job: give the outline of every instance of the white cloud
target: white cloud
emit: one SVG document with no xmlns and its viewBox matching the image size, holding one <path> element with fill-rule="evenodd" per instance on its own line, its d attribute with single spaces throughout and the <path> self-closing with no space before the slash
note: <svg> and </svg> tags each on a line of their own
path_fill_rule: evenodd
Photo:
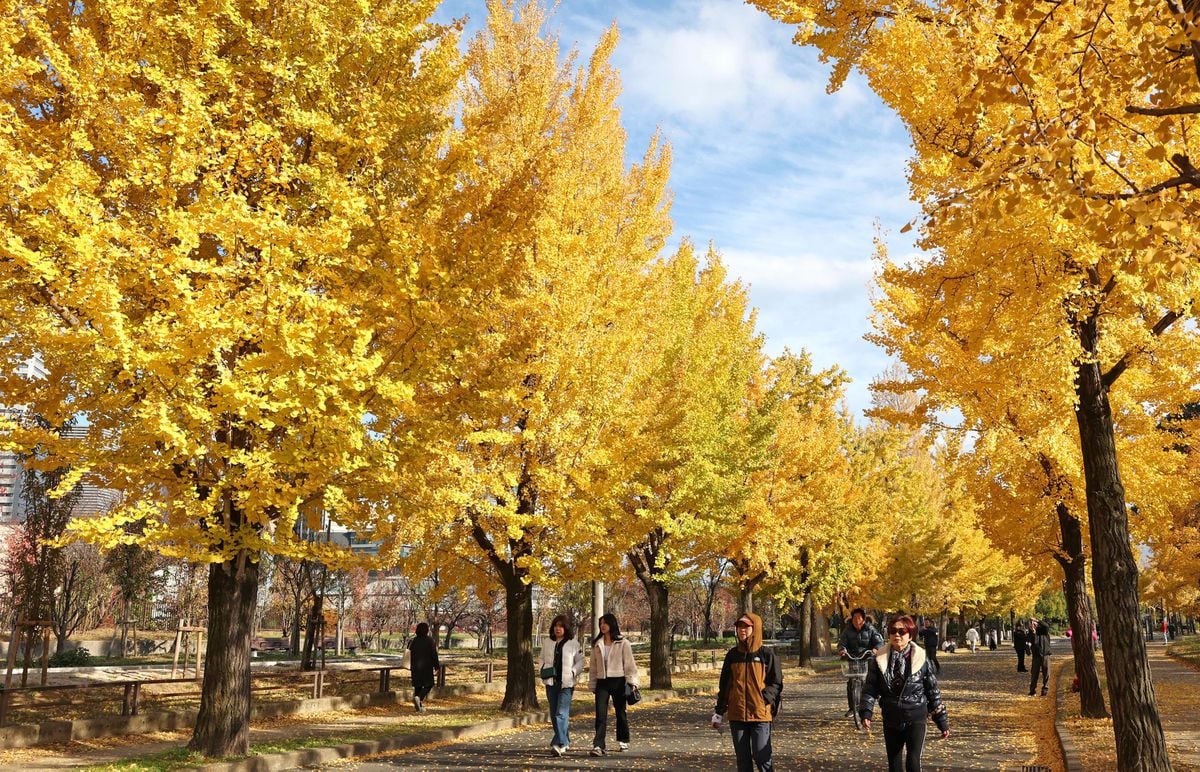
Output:
<svg viewBox="0 0 1200 772">
<path fill-rule="evenodd" d="M 621 59 L 627 96 L 657 106 L 663 113 L 701 122 L 732 121 L 740 124 L 747 116 L 762 114 L 764 104 L 793 110 L 809 106 L 823 95 L 823 84 L 813 79 L 800 78 L 786 68 L 777 49 L 762 45 L 764 28 L 775 22 L 736 3 L 707 1 L 677 4 L 672 11 L 653 17 L 643 15 L 622 42 Z"/>
<path fill-rule="evenodd" d="M 859 295 L 871 280 L 873 267 L 869 259 L 848 260 L 832 259 L 827 255 L 815 254 L 784 254 L 744 252 L 736 249 L 720 250 L 730 273 L 750 285 L 755 294 L 770 295 L 786 294 L 793 295 L 806 295 L 847 292 Z"/>
</svg>

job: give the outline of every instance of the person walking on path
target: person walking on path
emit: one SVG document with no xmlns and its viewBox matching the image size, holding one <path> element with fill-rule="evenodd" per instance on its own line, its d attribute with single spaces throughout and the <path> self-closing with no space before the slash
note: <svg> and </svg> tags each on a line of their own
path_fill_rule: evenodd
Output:
<svg viewBox="0 0 1200 772">
<path fill-rule="evenodd" d="M 558 615 L 550 622 L 549 639 L 543 646 L 539 658 L 539 673 L 545 686 L 553 730 L 551 751 L 554 756 L 562 757 L 569 747 L 569 736 L 568 732 L 571 703 L 575 684 L 583 669 L 583 656 L 580 645 L 574 638 L 573 629 L 565 615 Z"/>
<path fill-rule="evenodd" d="M 762 647 L 762 620 L 755 614 L 746 611 L 735 623 L 737 643 L 725 656 L 720 676 L 718 697 L 711 722 L 714 729 L 719 729 L 724 717 L 728 717 L 739 772 L 753 772 L 756 765 L 760 772 L 773 772 L 771 737 L 772 722 L 778 711 L 783 685 L 781 664 L 773 651 Z"/>
<path fill-rule="evenodd" d="M 409 666 L 413 689 L 413 704 L 418 712 L 424 712 L 424 702 L 435 683 L 434 675 L 440 668 L 435 640 L 429 635 L 429 625 L 424 622 L 417 625 L 415 637 L 408 644 L 410 659 Z"/>
<path fill-rule="evenodd" d="M 874 707 L 877 700 L 882 711 L 885 744 L 890 772 L 920 772 L 927 722 L 931 717 L 945 739 L 950 733 L 946 708 L 942 701 L 937 681 L 923 650 L 913 644 L 912 638 L 916 630 L 916 624 L 909 615 L 894 618 L 889 625 L 887 646 L 879 652 L 871 662 L 864 687 L 860 712 L 865 728 L 870 730 Z"/>
<path fill-rule="evenodd" d="M 591 755 L 596 756 L 606 755 L 606 736 L 608 704 L 611 697 L 616 717 L 616 733 L 620 752 L 628 749 L 631 737 L 626 712 L 626 686 L 637 688 L 639 673 L 630 642 L 622 637 L 616 617 L 609 612 L 601 616 L 599 623 L 600 632 L 595 638 L 590 660 L 589 685 L 595 696 L 595 733 Z"/>
<path fill-rule="evenodd" d="M 1031 645 L 1033 655 L 1031 675 L 1029 690 L 1029 696 L 1035 696 L 1039 671 L 1042 678 L 1041 696 L 1046 696 L 1048 692 L 1048 682 L 1050 647 L 1049 627 L 1043 622 L 1037 621 L 1035 634 Z"/>
<path fill-rule="evenodd" d="M 1169 644 L 1169 624 L 1167 619 L 1164 615 L 1162 622 L 1161 629 L 1163 637 L 1164 644 Z"/>
<path fill-rule="evenodd" d="M 975 653 L 980 641 L 980 637 L 978 632 L 975 627 L 970 627 L 966 633 L 966 640 L 972 653 Z"/>
<path fill-rule="evenodd" d="M 867 621 L 864 609 L 856 608 L 851 612 L 850 625 L 845 625 L 839 637 L 839 656 L 852 659 L 860 659 L 866 652 L 878 650 L 885 642 L 881 634 Z M 852 717 L 858 707 L 855 703 L 854 684 L 847 678 L 847 693 L 848 709 L 845 717 Z"/>
<path fill-rule="evenodd" d="M 1017 672 L 1028 672 L 1025 663 L 1025 659 L 1028 644 L 1027 639 L 1027 635 L 1023 624 L 1017 623 L 1014 629 L 1013 636 L 1013 643 L 1017 656 Z"/>
<path fill-rule="evenodd" d="M 940 675 L 940 663 L 937 658 L 937 654 L 939 647 L 939 634 L 933 620 L 927 619 L 925 623 L 925 627 L 921 632 L 921 636 L 926 656 L 935 674 Z"/>
</svg>

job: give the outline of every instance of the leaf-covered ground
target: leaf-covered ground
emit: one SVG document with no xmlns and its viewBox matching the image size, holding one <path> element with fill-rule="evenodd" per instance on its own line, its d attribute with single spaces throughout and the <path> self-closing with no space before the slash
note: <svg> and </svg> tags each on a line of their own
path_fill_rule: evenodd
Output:
<svg viewBox="0 0 1200 772">
<path fill-rule="evenodd" d="M 1015 671 L 1015 657 L 1009 648 L 991 652 L 943 654 L 943 692 L 950 712 L 953 735 L 945 742 L 931 733 L 924 755 L 925 770 L 1019 770 L 1028 764 L 1062 770 L 1053 733 L 1053 698 L 1026 697 L 1027 677 Z M 627 753 L 616 753 L 614 720 L 609 719 L 609 759 L 586 756 L 593 734 L 591 694 L 582 688 L 575 701 L 586 709 L 571 722 L 573 748 L 567 766 L 575 768 L 710 769 L 733 766 L 729 732 L 715 732 L 707 725 L 715 701 L 711 694 L 644 704 L 631 710 L 633 746 Z M 785 702 L 773 736 L 777 768 L 792 770 L 836 770 L 883 767 L 885 759 L 881 732 L 857 733 L 845 716 L 845 685 L 834 663 L 819 660 L 816 673 L 785 669 Z M 381 738 L 430 729 L 478 723 L 500 717 L 498 693 L 432 700 L 425 714 L 416 714 L 409 705 L 286 717 L 256 724 L 252 731 L 253 750 L 258 753 Z M 360 770 L 431 769 L 562 769 L 565 763 L 548 755 L 550 728 L 542 725 L 454 743 L 442 743 L 375 759 L 346 762 L 339 767 Z M 197 763 L 185 750 L 189 731 L 137 737 L 109 738 L 49 748 L 25 749 L 0 753 L 0 769 L 172 770 Z M 674 676 L 674 687 L 715 688 L 717 672 L 712 670 Z"/>
<path fill-rule="evenodd" d="M 729 732 L 714 732 L 708 725 L 714 702 L 712 694 L 638 706 L 631 711 L 632 748 L 617 753 L 612 716 L 608 723 L 609 757 L 595 758 L 587 755 L 594 732 L 591 711 L 571 721 L 572 746 L 567 763 L 549 755 L 550 730 L 547 725 L 497 733 L 481 738 L 339 764 L 338 768 L 369 772 L 378 770 L 623 768 L 634 769 L 722 769 L 734 766 Z M 1053 738 L 1052 698 L 1027 698 L 1027 679 L 1016 671 L 1012 650 L 944 655 L 943 689 L 951 715 L 952 734 L 949 740 L 929 739 L 923 761 L 925 770 L 1019 770 L 1027 764 L 1062 769 Z M 885 763 L 882 732 L 858 733 L 845 717 L 845 682 L 836 671 L 805 675 L 791 668 L 785 672 L 784 706 L 775 727 L 773 743 L 777 768 L 791 770 L 835 770 L 881 768 Z M 576 700 L 591 700 L 591 694 L 581 691 Z"/>
<path fill-rule="evenodd" d="M 1197 695 L 1200 691 L 1200 673 L 1193 661 L 1169 658 L 1160 640 L 1146 644 L 1158 707 L 1167 742 L 1168 752 L 1175 772 L 1200 772 L 1200 728 L 1196 723 Z M 1067 694 L 1062 718 L 1074 742 L 1083 767 L 1088 770 L 1116 770 L 1114 729 L 1111 718 L 1098 720 L 1080 718 L 1077 698 Z M 1172 644 L 1172 649 L 1186 656 L 1200 654 L 1200 637 L 1183 638 Z M 1103 652 L 1098 652 L 1101 679 L 1104 683 Z"/>
</svg>

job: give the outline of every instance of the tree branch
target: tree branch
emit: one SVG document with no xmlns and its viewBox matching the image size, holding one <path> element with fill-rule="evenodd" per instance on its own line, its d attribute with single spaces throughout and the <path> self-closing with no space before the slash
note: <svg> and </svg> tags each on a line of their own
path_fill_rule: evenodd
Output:
<svg viewBox="0 0 1200 772">
<path fill-rule="evenodd" d="M 1156 108 L 1150 108 L 1130 106 L 1126 106 L 1125 111 L 1128 113 L 1150 116 L 1165 116 L 1195 114 L 1200 114 L 1200 104 L 1191 104 L 1168 107 Z"/>
</svg>

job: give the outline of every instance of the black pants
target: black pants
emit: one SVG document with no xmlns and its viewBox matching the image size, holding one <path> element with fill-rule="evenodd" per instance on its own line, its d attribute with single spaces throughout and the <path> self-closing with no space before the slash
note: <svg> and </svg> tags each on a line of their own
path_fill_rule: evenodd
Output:
<svg viewBox="0 0 1200 772">
<path fill-rule="evenodd" d="M 611 698 L 616 716 L 616 734 L 618 742 L 630 742 L 630 731 L 626 713 L 626 697 L 625 692 L 626 680 L 623 676 L 610 678 L 598 679 L 595 694 L 595 732 L 593 747 L 605 748 L 608 708 L 608 703 Z"/>
<path fill-rule="evenodd" d="M 755 764 L 761 772 L 773 772 L 771 740 L 771 722 L 753 722 L 729 721 L 737 762 L 738 772 L 754 772 Z"/>
<path fill-rule="evenodd" d="M 927 659 L 930 663 L 931 667 L 935 674 L 940 674 L 940 663 L 937 657 L 937 648 L 933 647 L 929 648 L 925 648 Z"/>
<path fill-rule="evenodd" d="M 1042 678 L 1042 688 L 1044 692 L 1047 688 L 1048 680 L 1048 657 L 1041 657 L 1035 655 L 1032 660 L 1032 666 L 1029 693 L 1031 696 L 1035 694 L 1038 677 L 1040 671 Z"/>
<path fill-rule="evenodd" d="M 921 772 L 921 758 L 926 731 L 926 720 L 921 720 L 902 724 L 897 727 L 884 726 L 885 746 L 888 758 L 889 772 Z M 907 749 L 907 757 L 905 760 L 905 749 Z"/>
<path fill-rule="evenodd" d="M 432 683 L 419 685 L 415 683 L 413 685 L 413 692 L 415 697 L 419 698 L 423 701 L 429 694 L 433 687 Z"/>
<path fill-rule="evenodd" d="M 1024 647 L 1016 649 L 1018 658 L 1017 671 L 1020 672 L 1026 672 L 1025 660 L 1026 652 Z"/>
</svg>

